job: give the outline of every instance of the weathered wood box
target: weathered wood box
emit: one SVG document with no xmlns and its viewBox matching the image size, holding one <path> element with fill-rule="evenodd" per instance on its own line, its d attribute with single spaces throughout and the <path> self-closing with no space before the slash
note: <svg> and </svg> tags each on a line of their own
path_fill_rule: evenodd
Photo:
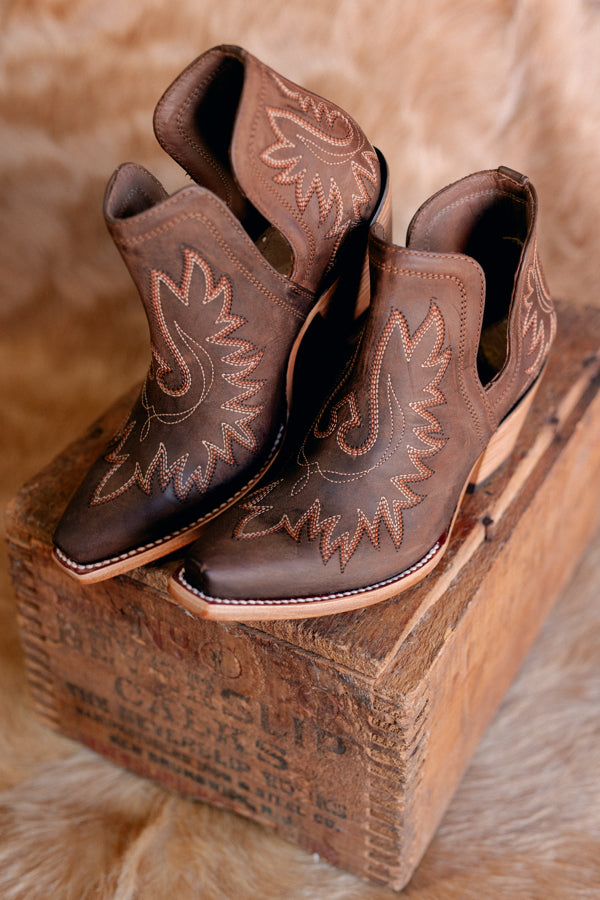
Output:
<svg viewBox="0 0 600 900">
<path fill-rule="evenodd" d="M 308 850 L 361 877 L 399 889 L 408 881 L 432 836 L 480 738 L 556 596 L 570 576 L 600 513 L 600 406 L 599 383 L 600 313 L 561 305 L 557 341 L 548 370 L 513 457 L 485 486 L 466 498 L 447 555 L 436 571 L 421 585 L 396 600 L 334 617 L 248 626 L 200 621 L 173 603 L 164 589 L 173 559 L 97 585 L 81 586 L 62 573 L 50 558 L 51 534 L 69 494 L 122 416 L 127 400 L 118 405 L 21 491 L 9 510 L 9 544 L 29 681 L 38 713 L 52 726 L 128 768 L 177 791 L 232 810 L 270 826 Z"/>
</svg>

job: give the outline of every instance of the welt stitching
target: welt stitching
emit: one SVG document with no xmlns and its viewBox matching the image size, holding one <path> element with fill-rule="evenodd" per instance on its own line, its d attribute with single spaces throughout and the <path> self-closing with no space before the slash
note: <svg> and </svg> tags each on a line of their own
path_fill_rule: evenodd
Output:
<svg viewBox="0 0 600 900">
<path fill-rule="evenodd" d="M 155 547 L 160 546 L 186 532 L 215 517 L 217 513 L 225 509 L 242 496 L 256 483 L 269 467 L 274 456 L 279 446 L 286 426 L 281 425 L 269 454 L 264 465 L 257 475 L 253 476 L 247 484 L 212 510 L 185 526 L 172 532 L 165 536 L 145 544 L 134 549 L 102 560 L 94 563 L 84 564 L 77 563 L 69 557 L 60 548 L 55 547 L 56 555 L 71 569 L 83 572 L 102 568 L 112 563 L 131 558 Z"/>
<path fill-rule="evenodd" d="M 441 537 L 426 554 L 410 567 L 398 574 L 384 580 L 368 586 L 339 592 L 298 598 L 266 599 L 242 598 L 238 600 L 233 599 L 210 597 L 191 585 L 185 577 L 183 568 L 177 572 L 175 578 L 181 584 L 190 592 L 211 604 L 226 604 L 242 606 L 271 606 L 309 603 L 313 601 L 328 600 L 363 594 L 375 589 L 389 585 L 402 580 L 425 565 L 435 556 L 444 545 L 445 541 Z"/>
</svg>

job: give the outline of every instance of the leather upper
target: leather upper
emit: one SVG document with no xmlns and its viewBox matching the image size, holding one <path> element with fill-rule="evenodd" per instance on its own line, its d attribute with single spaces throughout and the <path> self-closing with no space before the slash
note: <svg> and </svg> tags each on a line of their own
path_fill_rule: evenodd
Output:
<svg viewBox="0 0 600 900">
<path fill-rule="evenodd" d="M 76 491 L 56 532 L 54 542 L 73 568 L 87 567 L 162 540 L 222 508 L 255 479 L 279 447 L 288 413 L 286 385 L 290 358 L 308 315 L 338 271 L 348 235 L 362 230 L 366 242 L 367 223 L 378 201 L 381 181 L 377 155 L 356 124 L 336 106 L 290 83 L 237 47 L 210 50 L 183 73 L 160 101 L 155 116 L 156 133 L 167 150 L 179 160 L 196 182 L 169 197 L 153 176 L 140 166 L 125 163 L 110 180 L 104 203 L 107 225 L 138 289 L 147 316 L 152 354 L 151 366 L 130 416 Z"/>
<path fill-rule="evenodd" d="M 282 77 L 242 48 L 226 46 L 213 49 L 191 64 L 167 91 L 156 108 L 154 124 L 157 137 L 166 150 L 186 168 L 195 180 L 210 187 L 241 219 L 249 203 L 285 236 L 293 253 L 292 280 L 312 291 L 331 266 L 348 230 L 370 217 L 382 186 L 377 153 L 355 121 L 336 105 Z M 205 135 L 213 119 L 220 123 L 224 120 L 223 107 L 234 109 L 230 147 L 213 150 Z M 213 98 L 210 85 L 223 85 Z"/>
<path fill-rule="evenodd" d="M 476 174 L 442 191 L 421 208 L 410 227 L 407 248 L 393 246 L 371 233 L 372 301 L 362 338 L 346 371 L 301 442 L 271 470 L 255 490 L 208 527 L 188 553 L 183 574 L 186 582 L 209 599 L 250 599 L 276 602 L 278 598 L 325 597 L 385 583 L 417 564 L 446 536 L 470 473 L 503 416 L 520 399 L 541 370 L 555 332 L 554 311 L 541 274 L 535 240 L 536 200 L 529 182 L 503 170 Z"/>
</svg>

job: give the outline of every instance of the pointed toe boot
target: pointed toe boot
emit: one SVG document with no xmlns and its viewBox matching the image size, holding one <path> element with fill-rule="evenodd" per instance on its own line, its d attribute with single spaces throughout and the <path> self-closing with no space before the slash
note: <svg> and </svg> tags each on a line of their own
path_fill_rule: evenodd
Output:
<svg viewBox="0 0 600 900">
<path fill-rule="evenodd" d="M 169 589 L 176 600 L 195 614 L 217 619 L 294 618 L 336 613 L 391 598 L 424 578 L 442 559 L 466 486 L 489 476 L 510 453 L 541 376 L 555 332 L 555 312 L 540 269 L 536 245 L 536 195 L 527 178 L 502 167 L 473 175 L 439 192 L 420 208 L 410 225 L 406 247 L 392 246 L 373 229 L 370 240 L 372 298 L 362 336 L 344 374 L 299 444 L 284 454 L 252 493 L 204 530 L 171 580 Z"/>
<path fill-rule="evenodd" d="M 337 106 L 291 83 L 241 49 L 227 46 L 213 49 L 194 62 L 165 93 L 155 112 L 155 132 L 161 144 L 187 171 L 194 183 L 170 196 L 150 173 L 135 164 L 124 164 L 110 180 L 105 199 L 106 223 L 138 290 L 147 316 L 151 343 L 151 366 L 129 417 L 73 495 L 55 533 L 55 560 L 74 577 L 83 581 L 99 581 L 162 556 L 193 540 L 201 526 L 250 490 L 276 457 L 288 421 L 296 354 L 312 317 L 323 312 L 343 288 L 344 302 L 352 312 L 360 307 L 367 279 L 360 280 L 369 227 L 375 219 L 387 222 L 389 205 L 384 164 L 356 123 Z"/>
</svg>

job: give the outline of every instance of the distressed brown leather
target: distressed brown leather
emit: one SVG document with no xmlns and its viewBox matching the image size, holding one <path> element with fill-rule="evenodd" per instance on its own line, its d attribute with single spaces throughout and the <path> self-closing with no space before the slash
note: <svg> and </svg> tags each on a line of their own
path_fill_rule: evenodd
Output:
<svg viewBox="0 0 600 900">
<path fill-rule="evenodd" d="M 502 420 L 540 374 L 555 333 L 555 314 L 540 268 L 536 244 L 537 201 L 528 179 L 504 168 L 476 174 L 446 188 L 423 205 L 410 224 L 406 248 L 391 245 L 372 231 L 370 242 L 372 301 L 361 342 L 346 372 L 300 444 L 280 459 L 256 489 L 203 531 L 174 581 L 213 606 L 210 614 L 218 618 L 218 606 L 237 604 L 242 619 L 245 605 L 259 605 L 262 619 L 285 603 L 293 616 L 293 603 L 302 598 L 324 599 L 391 583 L 400 590 L 402 573 L 414 571 L 444 545 L 469 475 Z"/>
<path fill-rule="evenodd" d="M 106 192 L 105 214 L 108 227 L 137 287 L 148 318 L 153 362 L 127 422 L 92 468 L 68 506 L 55 534 L 58 561 L 76 575 L 101 574 L 107 563 L 133 567 L 140 552 L 167 553 L 168 542 L 222 509 L 251 485 L 279 448 L 288 413 L 286 383 L 291 354 L 308 316 L 341 269 L 344 255 L 366 244 L 368 224 L 383 188 L 377 154 L 355 122 L 336 106 L 286 80 L 240 48 L 219 47 L 201 56 L 177 79 L 158 104 L 154 126 L 161 144 L 183 165 L 196 183 L 170 196 L 143 167 L 128 163 L 115 172 Z"/>
</svg>

